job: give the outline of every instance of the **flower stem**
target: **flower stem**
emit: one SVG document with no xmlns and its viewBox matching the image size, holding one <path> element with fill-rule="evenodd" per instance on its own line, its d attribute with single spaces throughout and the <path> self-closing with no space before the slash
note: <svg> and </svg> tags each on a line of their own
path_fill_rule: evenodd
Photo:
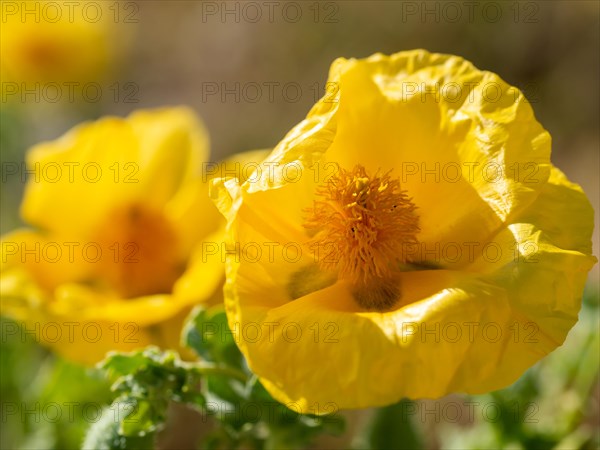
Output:
<svg viewBox="0 0 600 450">
<path fill-rule="evenodd" d="M 248 382 L 248 376 L 243 372 L 239 370 L 229 367 L 211 363 L 201 362 L 203 363 L 190 363 L 186 364 L 187 368 L 193 371 L 198 374 L 203 375 L 220 375 L 236 379 L 244 383 Z"/>
</svg>

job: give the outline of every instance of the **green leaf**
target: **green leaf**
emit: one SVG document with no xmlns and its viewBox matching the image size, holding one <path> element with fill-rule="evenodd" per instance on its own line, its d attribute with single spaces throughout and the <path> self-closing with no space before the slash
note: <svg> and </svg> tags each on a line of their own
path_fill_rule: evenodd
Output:
<svg viewBox="0 0 600 450">
<path fill-rule="evenodd" d="M 382 449 L 391 450 L 418 450 L 424 448 L 422 438 L 411 418 L 407 413 L 410 408 L 412 401 L 405 399 L 400 402 L 392 405 L 375 410 L 373 417 L 353 447 L 358 448 L 372 450 Z"/>
<path fill-rule="evenodd" d="M 142 352 L 133 354 L 119 353 L 114 353 L 110 352 L 105 360 L 100 363 L 100 367 L 106 371 L 110 379 L 113 380 L 126 376 L 144 367 L 148 364 L 149 360 L 148 356 Z"/>
<path fill-rule="evenodd" d="M 104 409 L 100 420 L 91 426 L 82 445 L 82 450 L 146 450 L 154 448 L 155 438 L 155 434 L 151 433 L 140 436 L 124 436 L 119 433 L 119 418 L 127 415 L 128 406 L 123 402 L 113 404 L 111 407 Z"/>
<path fill-rule="evenodd" d="M 130 402 L 124 402 L 126 404 L 134 406 L 121 423 L 119 430 L 119 434 L 126 436 L 142 436 L 154 433 L 162 428 L 165 418 L 165 414 L 167 405 L 154 405 L 146 400 L 136 399 Z"/>
<path fill-rule="evenodd" d="M 257 377 L 253 376 L 250 380 L 248 384 L 249 392 L 250 399 L 259 402 L 275 403 L 274 399 L 264 387 Z"/>
<path fill-rule="evenodd" d="M 242 370 L 246 369 L 244 359 L 235 342 L 234 336 L 229 328 L 225 312 L 221 306 L 217 306 L 209 309 L 198 307 L 190 314 L 190 318 L 184 327 L 183 334 L 185 344 L 191 348 L 206 361 L 224 364 Z"/>
<path fill-rule="evenodd" d="M 336 436 L 340 436 L 345 432 L 346 428 L 346 423 L 345 419 L 341 415 L 335 414 L 330 414 L 332 415 L 322 416 L 323 431 L 329 434 Z"/>
<path fill-rule="evenodd" d="M 119 394 L 112 406 L 120 412 L 127 412 L 118 419 L 118 432 L 121 437 L 142 437 L 150 434 L 154 434 L 163 427 L 166 420 L 166 412 L 170 401 L 187 401 L 200 408 L 204 407 L 205 401 L 200 389 L 198 368 L 194 365 L 180 361 L 176 353 L 169 351 L 163 352 L 154 347 L 149 347 L 140 351 L 129 353 L 116 353 L 109 355 L 101 366 L 108 372 L 109 376 L 113 381 L 112 390 Z"/>
<path fill-rule="evenodd" d="M 241 400 L 243 400 L 245 393 L 245 387 L 239 380 L 217 375 L 210 375 L 205 377 L 204 382 L 204 388 L 206 397 L 212 399 L 217 399 L 232 404 L 239 404 Z"/>
</svg>

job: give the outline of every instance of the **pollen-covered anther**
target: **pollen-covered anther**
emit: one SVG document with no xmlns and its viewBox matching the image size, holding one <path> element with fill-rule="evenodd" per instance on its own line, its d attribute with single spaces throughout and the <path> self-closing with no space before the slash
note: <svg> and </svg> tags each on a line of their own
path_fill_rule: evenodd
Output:
<svg viewBox="0 0 600 450">
<path fill-rule="evenodd" d="M 349 281 L 353 286 L 354 297 L 361 306 L 370 309 L 385 309 L 393 305 L 399 297 L 399 289 L 397 280 L 400 263 L 405 262 L 405 254 L 408 246 L 417 242 L 416 236 L 419 231 L 419 219 L 413 202 L 400 187 L 399 180 L 390 176 L 391 171 L 370 176 L 363 166 L 357 165 L 350 171 L 341 168 L 329 181 L 318 187 L 313 207 L 309 209 L 305 227 L 315 234 L 310 244 L 321 269 L 338 271 L 338 278 Z"/>
</svg>

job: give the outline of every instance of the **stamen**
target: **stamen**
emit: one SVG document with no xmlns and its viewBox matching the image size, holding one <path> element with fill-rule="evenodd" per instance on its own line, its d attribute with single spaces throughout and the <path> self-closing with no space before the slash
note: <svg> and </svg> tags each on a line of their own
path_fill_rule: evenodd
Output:
<svg viewBox="0 0 600 450">
<path fill-rule="evenodd" d="M 399 180 L 390 177 L 391 170 L 382 175 L 369 176 L 363 166 L 358 165 L 351 171 L 342 169 L 326 183 L 317 188 L 316 195 L 319 199 L 314 202 L 304 226 L 315 235 L 309 245 L 314 251 L 321 270 L 338 272 L 338 278 L 350 281 L 354 287 L 353 293 L 356 301 L 365 308 L 378 310 L 389 308 L 398 300 L 400 292 L 398 282 L 399 264 L 405 262 L 405 254 L 409 244 L 416 244 L 419 227 L 415 206 L 405 192 L 401 190 Z M 336 252 L 331 256 L 330 248 Z M 328 254 L 324 258 L 324 249 Z"/>
</svg>

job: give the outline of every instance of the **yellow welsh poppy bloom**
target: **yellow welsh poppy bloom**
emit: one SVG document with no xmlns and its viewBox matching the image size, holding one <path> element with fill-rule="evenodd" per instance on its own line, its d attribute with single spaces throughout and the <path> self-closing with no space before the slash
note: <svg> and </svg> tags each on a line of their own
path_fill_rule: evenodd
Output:
<svg viewBox="0 0 600 450">
<path fill-rule="evenodd" d="M 84 1 L 79 2 L 37 0 L 24 2 L 3 2 L 0 50 L 2 56 L 0 71 L 3 81 L 3 101 L 12 99 L 18 91 L 28 92 L 22 96 L 29 102 L 38 97 L 59 98 L 61 93 L 80 96 L 82 90 L 88 89 L 85 83 L 96 82 L 103 79 L 112 68 L 127 46 L 137 21 L 135 8 L 121 3 Z M 96 88 L 89 87 L 89 96 L 95 95 Z"/>
<path fill-rule="evenodd" d="M 129 350 L 151 344 L 177 349 L 182 321 L 194 304 L 222 301 L 221 287 L 224 281 L 224 264 L 218 257 L 205 255 L 203 243 L 220 242 L 224 221 L 208 196 L 208 178 L 218 172 L 207 162 L 209 154 L 207 133 L 193 112 L 183 107 L 137 111 L 125 119 L 110 117 L 78 126 L 57 140 L 36 145 L 28 154 L 27 167 L 29 174 L 21 212 L 24 220 L 35 228 L 14 231 L 2 238 L 2 313 L 23 325 L 19 333 L 30 334 L 72 360 L 89 364 L 100 361 L 108 350 Z"/>
<path fill-rule="evenodd" d="M 480 393 L 501 388 L 515 381 L 526 369 L 561 344 L 577 320 L 586 275 L 597 259 L 590 255 L 593 211 L 583 191 L 550 164 L 550 135 L 537 121 L 524 95 L 492 73 L 479 70 L 461 58 L 418 50 L 387 56 L 377 54 L 362 60 L 336 59 L 331 68 L 327 94 L 315 105 L 306 118 L 286 135 L 252 178 L 241 184 L 226 178 L 217 181 L 219 207 L 228 220 L 228 245 L 237 252 L 228 256 L 225 298 L 230 326 L 251 368 L 275 398 L 300 411 L 322 413 L 341 408 L 358 408 L 389 404 L 403 398 L 436 398 L 452 392 Z"/>
</svg>

